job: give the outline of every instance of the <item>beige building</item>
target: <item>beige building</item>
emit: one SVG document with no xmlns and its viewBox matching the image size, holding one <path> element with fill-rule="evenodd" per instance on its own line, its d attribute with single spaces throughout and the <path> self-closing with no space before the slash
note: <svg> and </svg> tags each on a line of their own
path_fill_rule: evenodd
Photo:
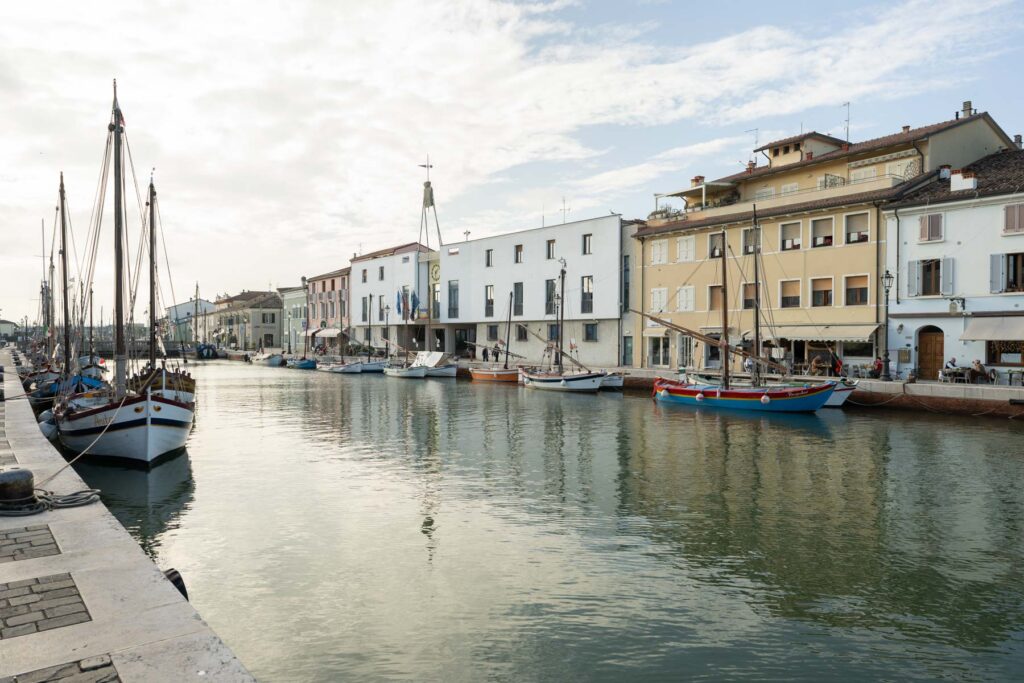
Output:
<svg viewBox="0 0 1024 683">
<path fill-rule="evenodd" d="M 715 338 L 722 338 L 722 255 L 726 255 L 729 329 L 724 332 L 731 344 L 752 348 L 755 300 L 760 297 L 762 353 L 800 368 L 830 347 L 849 364 L 866 364 L 882 352 L 879 347 L 882 316 L 879 273 L 884 270 L 886 245 L 881 207 L 933 178 L 941 165 L 957 167 L 1014 144 L 987 113 L 976 113 L 967 102 L 954 119 L 853 144 L 815 131 L 772 142 L 754 151 L 767 162 L 751 161 L 743 172 L 710 181 L 697 175 L 685 189 L 658 196 L 682 199 L 683 208 L 658 208 L 636 235 L 642 245 L 642 266 L 633 278 L 643 294 L 643 311 Z M 720 367 L 719 349 L 645 319 L 636 322 L 635 336 L 643 339 L 633 365 L 648 368 Z M 759 291 L 755 291 L 755 212 L 760 229 Z"/>
</svg>

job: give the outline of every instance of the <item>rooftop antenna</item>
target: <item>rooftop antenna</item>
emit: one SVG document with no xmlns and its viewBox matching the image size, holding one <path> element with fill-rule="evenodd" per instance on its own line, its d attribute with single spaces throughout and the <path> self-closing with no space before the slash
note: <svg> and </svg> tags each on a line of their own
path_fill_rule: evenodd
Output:
<svg viewBox="0 0 1024 683">
<path fill-rule="evenodd" d="M 467 230 L 463 233 L 465 236 L 465 241 L 467 241 L 468 242 L 471 231 Z"/>
<path fill-rule="evenodd" d="M 443 241 L 441 235 L 434 202 L 433 190 L 429 176 L 431 166 L 428 155 L 425 163 L 418 166 L 426 169 L 426 179 L 424 183 L 423 202 L 420 229 L 420 240 L 429 249 L 429 214 L 432 209 L 438 240 L 438 247 L 443 246 Z"/>
<path fill-rule="evenodd" d="M 749 133 L 753 133 L 754 139 L 754 145 L 753 149 L 756 149 L 759 145 L 759 128 L 755 127 L 756 128 L 749 129 L 743 132 Z"/>
<path fill-rule="evenodd" d="M 848 144 L 850 140 L 849 134 L 850 120 L 850 102 L 848 101 L 840 105 L 846 108 L 845 131 L 845 140 Z"/>
<path fill-rule="evenodd" d="M 571 207 L 567 207 L 565 198 L 563 195 L 562 200 L 562 209 L 561 209 L 563 216 L 563 224 L 566 223 L 568 213 L 571 212 Z"/>
</svg>

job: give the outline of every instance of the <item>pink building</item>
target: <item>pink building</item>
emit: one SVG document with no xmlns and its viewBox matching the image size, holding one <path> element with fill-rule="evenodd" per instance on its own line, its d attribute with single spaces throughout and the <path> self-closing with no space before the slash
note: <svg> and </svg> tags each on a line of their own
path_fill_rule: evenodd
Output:
<svg viewBox="0 0 1024 683">
<path fill-rule="evenodd" d="M 325 345 L 329 352 L 336 352 L 341 344 L 347 342 L 350 333 L 349 284 L 350 267 L 307 278 L 306 282 L 308 298 L 310 329 L 316 333 L 309 343 L 316 346 Z"/>
</svg>

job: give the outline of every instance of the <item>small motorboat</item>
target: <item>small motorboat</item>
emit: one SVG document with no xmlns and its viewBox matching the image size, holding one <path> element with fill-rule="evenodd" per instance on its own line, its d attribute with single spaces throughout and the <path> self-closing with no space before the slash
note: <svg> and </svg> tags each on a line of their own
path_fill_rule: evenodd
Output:
<svg viewBox="0 0 1024 683">
<path fill-rule="evenodd" d="M 292 369 L 307 370 L 315 370 L 317 366 L 317 362 L 315 359 L 307 358 L 300 358 L 298 359 L 291 359 L 287 361 L 287 367 Z"/>
<path fill-rule="evenodd" d="M 390 364 L 383 367 L 384 374 L 389 377 L 404 378 L 422 378 L 426 377 L 427 369 L 425 366 L 420 366 L 397 364 Z"/>
<path fill-rule="evenodd" d="M 602 371 L 592 372 L 563 372 L 523 369 L 523 384 L 528 388 L 551 391 L 570 392 L 595 392 L 599 390 L 606 373 Z"/>
<path fill-rule="evenodd" d="M 608 374 L 601 380 L 600 389 L 603 390 L 621 390 L 624 386 L 624 372 L 608 372 Z"/>
<path fill-rule="evenodd" d="M 495 367 L 493 368 L 479 368 L 471 367 L 469 371 L 473 381 L 515 383 L 519 383 L 520 375 L 518 367 L 510 368 Z"/>
</svg>

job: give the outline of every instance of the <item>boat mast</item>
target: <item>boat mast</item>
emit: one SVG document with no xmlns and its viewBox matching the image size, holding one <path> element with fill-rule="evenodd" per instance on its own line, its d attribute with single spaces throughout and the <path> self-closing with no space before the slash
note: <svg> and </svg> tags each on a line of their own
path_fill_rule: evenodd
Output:
<svg viewBox="0 0 1024 683">
<path fill-rule="evenodd" d="M 373 342 L 372 335 L 372 318 L 373 308 L 372 304 L 373 298 L 373 294 L 369 294 L 368 299 L 367 319 L 368 325 L 368 332 L 369 342 L 367 350 L 367 363 L 371 362 L 372 346 Z"/>
<path fill-rule="evenodd" d="M 155 188 L 152 177 L 149 186 L 149 255 L 150 259 L 149 267 L 150 283 L 149 299 L 150 319 L 149 362 L 151 370 L 155 370 L 156 352 L 156 264 L 155 251 L 156 247 L 155 218 L 155 207 L 156 195 Z"/>
<path fill-rule="evenodd" d="M 92 364 L 94 356 L 94 336 L 93 313 L 93 290 L 90 285 L 89 296 L 89 363 Z"/>
<path fill-rule="evenodd" d="M 510 295 L 508 313 L 506 334 L 505 355 L 504 369 L 508 369 L 509 364 L 511 320 L 514 295 L 514 291 L 510 291 Z"/>
<path fill-rule="evenodd" d="M 309 289 L 306 277 L 302 277 L 302 284 L 305 294 L 304 320 L 305 318 L 304 333 L 304 344 L 303 359 L 306 359 L 308 349 L 309 335 Z"/>
<path fill-rule="evenodd" d="M 114 85 L 113 119 L 108 128 L 113 134 L 114 191 L 115 287 L 114 331 L 115 343 L 115 397 L 122 398 L 127 392 L 127 353 L 124 326 L 124 262 L 123 248 L 124 234 L 124 212 L 122 192 L 123 186 L 123 174 L 121 153 L 122 137 L 124 131 L 122 114 L 117 100 L 116 79 Z"/>
<path fill-rule="evenodd" d="M 560 259 L 561 264 L 560 275 L 560 290 L 558 306 L 558 359 L 557 363 L 559 375 L 564 373 L 563 360 L 564 327 L 565 289 L 565 279 L 566 271 L 565 267 L 566 263 L 564 258 Z"/>
<path fill-rule="evenodd" d="M 759 385 L 761 346 L 760 323 L 760 288 L 759 281 L 760 237 L 760 228 L 758 222 L 755 203 L 753 207 L 752 227 L 754 242 L 753 250 L 754 262 L 753 266 L 754 294 L 753 325 L 754 338 L 753 361 L 751 379 L 753 387 Z"/>
<path fill-rule="evenodd" d="M 722 335 L 720 341 L 720 346 L 719 353 L 722 366 L 722 385 L 724 389 L 729 389 L 729 367 L 731 358 L 728 352 L 728 298 L 727 275 L 727 234 L 723 229 L 722 236 L 722 296 L 721 300 L 722 308 Z"/>
<path fill-rule="evenodd" d="M 199 300 L 199 287 L 198 282 L 196 282 L 193 317 L 193 327 L 192 331 L 193 341 L 192 339 L 194 345 L 198 344 L 198 322 Z"/>
<path fill-rule="evenodd" d="M 67 226 L 65 206 L 65 190 L 62 171 L 61 173 L 59 190 L 60 208 L 61 240 L 60 251 L 62 278 L 63 340 L 64 347 L 63 354 L 63 374 L 68 377 L 71 359 L 70 352 L 70 317 L 68 297 L 68 282 L 67 241 Z"/>
</svg>

